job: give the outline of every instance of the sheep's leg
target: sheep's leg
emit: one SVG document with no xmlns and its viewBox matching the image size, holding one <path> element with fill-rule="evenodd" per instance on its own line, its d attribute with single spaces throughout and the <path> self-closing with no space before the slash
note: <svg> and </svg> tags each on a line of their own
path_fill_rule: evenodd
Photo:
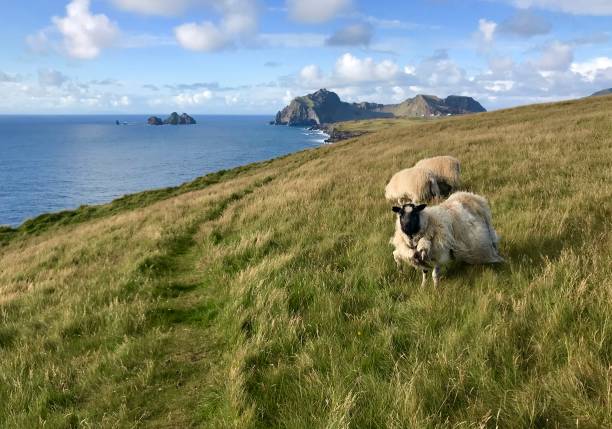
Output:
<svg viewBox="0 0 612 429">
<path fill-rule="evenodd" d="M 393 257 L 396 264 L 398 270 L 402 272 L 402 268 L 401 259 L 397 250 L 396 250 L 394 251 L 393 252 Z"/>
<path fill-rule="evenodd" d="M 422 273 L 422 278 L 421 287 L 425 287 L 427 282 L 427 276 L 428 272 L 427 270 L 423 270 Z"/>
<path fill-rule="evenodd" d="M 436 265 L 433 270 L 432 272 L 432 276 L 434 285 L 434 287 L 437 287 L 439 283 L 440 274 L 439 273 L 439 266 Z"/>
</svg>

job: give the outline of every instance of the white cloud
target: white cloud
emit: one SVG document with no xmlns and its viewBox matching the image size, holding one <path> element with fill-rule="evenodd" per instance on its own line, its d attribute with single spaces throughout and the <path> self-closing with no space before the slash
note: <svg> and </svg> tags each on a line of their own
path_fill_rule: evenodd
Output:
<svg viewBox="0 0 612 429">
<path fill-rule="evenodd" d="M 346 11 L 351 6 L 352 0 L 287 0 L 287 5 L 290 17 L 297 21 L 308 23 L 319 23 L 327 21 L 335 17 L 342 12 Z"/>
<path fill-rule="evenodd" d="M 213 98 L 213 93 L 209 90 L 205 90 L 200 92 L 194 93 L 182 93 L 172 98 L 177 105 L 184 106 L 193 106 L 200 105 Z"/>
<path fill-rule="evenodd" d="M 497 27 L 497 23 L 484 19 L 479 19 L 479 32 L 482 39 L 485 43 L 489 43 L 493 42 L 495 32 Z"/>
<path fill-rule="evenodd" d="M 117 98 L 113 98 L 110 102 L 111 106 L 116 107 L 126 107 L 130 105 L 131 101 L 129 97 L 124 95 Z"/>
<path fill-rule="evenodd" d="M 192 0 L 174 0 L 170 1 L 166 0 L 111 0 L 120 9 L 132 12 L 148 15 L 174 16 L 183 13 L 187 7 L 195 2 Z"/>
<path fill-rule="evenodd" d="M 349 53 L 344 53 L 336 62 L 334 70 L 334 74 L 341 79 L 352 82 L 363 81 L 389 80 L 397 77 L 399 70 L 399 66 L 395 63 L 389 60 L 384 60 L 378 63 L 371 58 L 367 58 L 361 59 L 356 57 Z"/>
<path fill-rule="evenodd" d="M 545 9 L 579 15 L 600 15 L 605 16 L 612 15 L 612 2 L 609 0 L 583 0 L 579 1 L 575 0 L 504 0 L 509 3 L 509 1 L 518 7 L 525 8 L 535 7 Z"/>
<path fill-rule="evenodd" d="M 221 50 L 230 47 L 240 40 L 246 41 L 247 36 L 251 36 L 257 31 L 257 11 L 254 0 L 223 0 L 215 3 L 215 7 L 222 15 L 221 21 L 217 24 L 210 21 L 205 21 L 200 24 L 196 23 L 188 23 L 177 26 L 174 30 L 176 39 L 180 45 L 189 50 L 209 52 Z"/>
<path fill-rule="evenodd" d="M 237 94 L 229 94 L 224 96 L 225 104 L 228 105 L 234 105 L 240 102 L 240 96 Z"/>
<path fill-rule="evenodd" d="M 60 72 L 56 70 L 50 69 L 38 69 L 38 79 L 39 85 L 44 86 L 51 86 L 58 87 L 69 80 L 67 76 Z"/>
<path fill-rule="evenodd" d="M 210 22 L 204 22 L 201 24 L 191 23 L 183 24 L 175 28 L 175 36 L 179 44 L 184 48 L 189 50 L 210 52 L 220 50 L 225 48 L 231 43 L 232 39 L 217 26 Z"/>
<path fill-rule="evenodd" d="M 612 58 L 606 57 L 598 57 L 589 61 L 578 63 L 572 63 L 570 67 L 571 71 L 581 76 L 585 80 L 589 82 L 595 81 L 598 76 L 603 75 L 612 81 Z"/>
<path fill-rule="evenodd" d="M 289 104 L 294 97 L 291 91 L 286 89 L 285 94 L 282 98 L 283 103 L 285 104 Z"/>
<path fill-rule="evenodd" d="M 416 71 L 416 69 L 414 66 L 410 65 L 406 65 L 405 67 L 404 65 L 404 73 L 408 75 L 414 75 Z"/>
<path fill-rule="evenodd" d="M 568 69 L 573 60 L 573 51 L 572 46 L 556 41 L 543 50 L 541 57 L 537 60 L 536 64 L 539 69 L 543 71 L 563 71 Z"/>
<path fill-rule="evenodd" d="M 73 57 L 83 59 L 89 59 L 97 57 L 100 53 L 101 49 L 109 46 L 116 40 L 119 35 L 119 29 L 116 23 L 110 21 L 106 15 L 102 14 L 92 14 L 89 9 L 90 4 L 89 0 L 74 0 L 66 6 L 67 15 L 64 17 L 53 17 L 52 21 L 63 37 L 63 45 L 66 53 Z M 27 41 L 34 46 L 38 43 L 42 43 L 46 37 L 42 32 Z"/>
<path fill-rule="evenodd" d="M 391 88 L 391 89 L 393 93 L 392 97 L 391 97 L 393 101 L 398 102 L 398 103 L 403 101 L 407 98 L 405 90 L 401 87 L 399 86 L 395 86 Z"/>
<path fill-rule="evenodd" d="M 495 92 L 505 92 L 511 90 L 514 86 L 515 82 L 511 80 L 498 80 L 487 83 L 484 83 L 484 88 L 490 91 Z"/>
<path fill-rule="evenodd" d="M 307 84 L 313 84 L 321 81 L 322 75 L 320 68 L 316 65 L 312 64 L 306 66 L 302 68 L 299 74 L 300 78 Z"/>
<path fill-rule="evenodd" d="M 426 86 L 434 88 L 456 88 L 466 84 L 466 75 L 465 71 L 450 59 L 446 50 L 438 50 L 430 57 L 423 60 L 416 68 L 416 75 L 422 82 L 422 86 Z"/>
</svg>

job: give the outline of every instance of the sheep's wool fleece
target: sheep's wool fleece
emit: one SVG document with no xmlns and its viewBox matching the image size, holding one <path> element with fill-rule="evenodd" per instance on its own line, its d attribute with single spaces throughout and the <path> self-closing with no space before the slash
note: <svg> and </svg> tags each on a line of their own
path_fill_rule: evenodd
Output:
<svg viewBox="0 0 612 429">
<path fill-rule="evenodd" d="M 385 189 L 385 198 L 391 203 L 403 204 L 409 202 L 418 202 L 427 201 L 439 195 L 440 192 L 436 183 L 434 174 L 430 171 L 422 168 L 414 167 L 402 170 L 393 175 Z"/>
<path fill-rule="evenodd" d="M 459 192 L 452 195 L 440 205 L 426 208 L 422 213 L 424 228 L 421 240 L 429 240 L 431 244 L 431 257 L 439 263 L 446 263 L 450 257 L 450 249 L 456 259 L 472 264 L 493 263 L 503 261 L 497 251 L 498 236 L 492 226 L 490 210 L 486 199 L 476 194 L 465 192 Z"/>
</svg>

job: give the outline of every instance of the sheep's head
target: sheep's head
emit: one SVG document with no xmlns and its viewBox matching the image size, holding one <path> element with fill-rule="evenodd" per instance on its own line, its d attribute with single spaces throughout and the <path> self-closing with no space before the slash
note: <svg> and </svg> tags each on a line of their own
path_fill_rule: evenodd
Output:
<svg viewBox="0 0 612 429">
<path fill-rule="evenodd" d="M 402 232 L 408 236 L 411 241 L 418 235 L 422 228 L 421 213 L 426 206 L 426 204 L 416 205 L 410 203 L 404 205 L 401 207 L 396 206 L 392 207 L 392 211 L 398 214 Z"/>
</svg>

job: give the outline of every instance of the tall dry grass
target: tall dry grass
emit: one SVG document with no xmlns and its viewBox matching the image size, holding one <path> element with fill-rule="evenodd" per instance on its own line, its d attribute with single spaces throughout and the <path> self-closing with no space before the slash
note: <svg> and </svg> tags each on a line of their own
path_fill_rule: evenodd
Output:
<svg viewBox="0 0 612 429">
<path fill-rule="evenodd" d="M 19 234 L 0 249 L 0 426 L 19 427 L 299 427 L 612 427 L 612 329 L 610 321 L 612 290 L 612 96 L 433 121 L 371 121 L 345 124 L 373 132 L 361 138 L 296 154 L 250 169 L 204 189 L 80 223 L 45 227 L 40 233 Z M 388 243 L 394 220 L 382 194 L 386 181 L 396 171 L 423 157 L 447 153 L 461 159 L 465 188 L 489 198 L 506 263 L 500 267 L 454 265 L 446 268 L 440 289 L 420 288 L 417 271 L 397 272 Z"/>
</svg>

